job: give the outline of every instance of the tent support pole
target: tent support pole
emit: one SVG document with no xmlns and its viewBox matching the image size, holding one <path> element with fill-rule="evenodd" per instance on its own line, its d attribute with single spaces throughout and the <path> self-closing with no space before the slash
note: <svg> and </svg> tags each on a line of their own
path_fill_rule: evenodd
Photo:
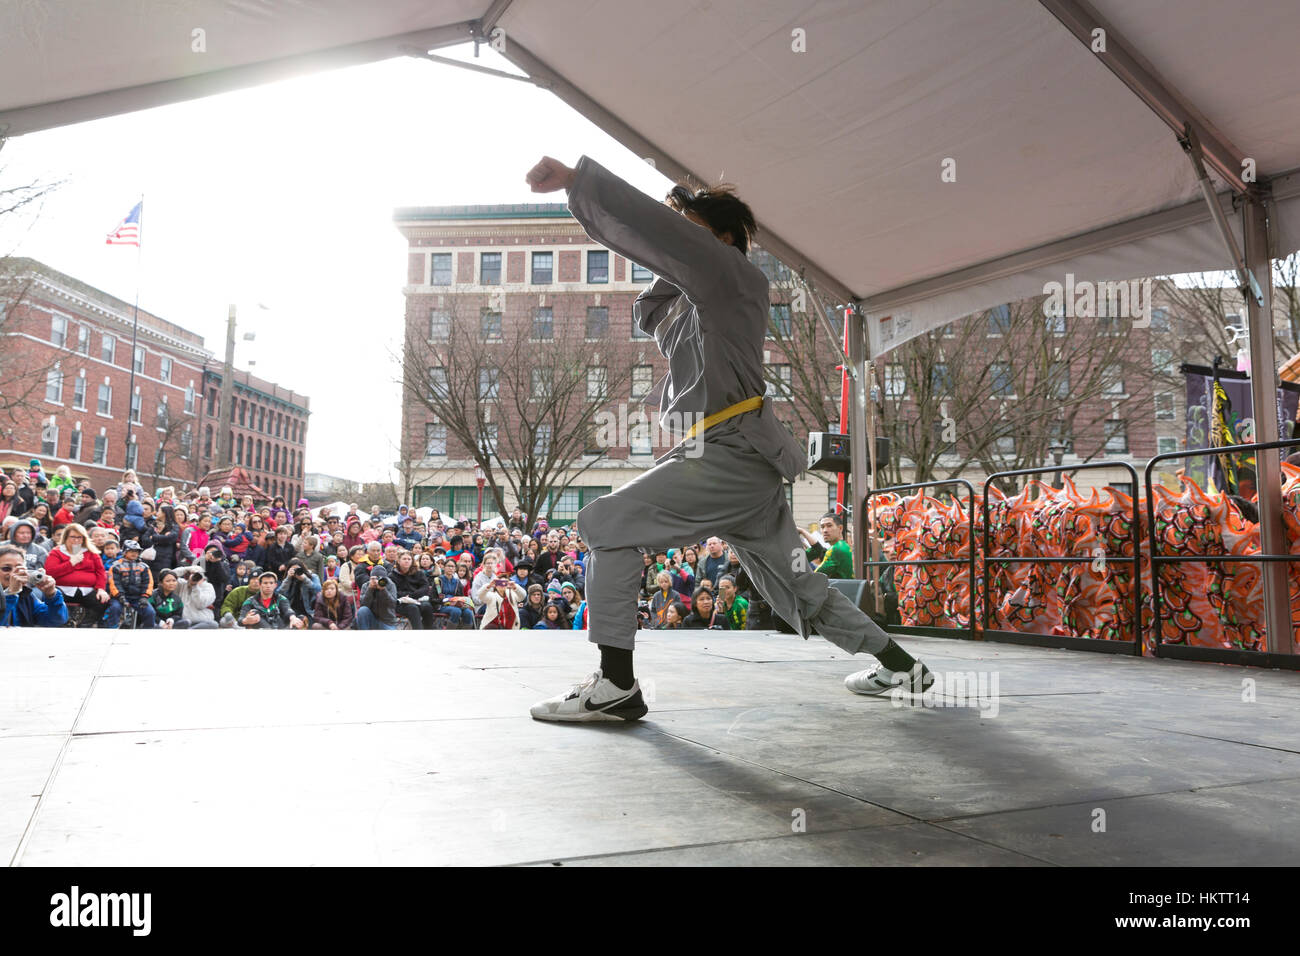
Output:
<svg viewBox="0 0 1300 956">
<path fill-rule="evenodd" d="M 869 543 L 866 534 L 865 510 L 864 505 L 868 488 L 867 443 L 875 441 L 867 430 L 866 407 L 866 392 L 869 387 L 867 372 L 868 348 L 866 341 L 865 318 L 860 301 L 854 301 L 845 311 L 848 335 L 850 367 L 853 371 L 848 382 L 851 393 L 849 424 L 851 479 L 851 508 L 850 517 L 852 522 L 854 577 L 862 581 L 865 556 Z"/>
<path fill-rule="evenodd" d="M 1256 278 L 1244 259 L 1204 166 L 1202 149 L 1194 131 L 1189 125 L 1179 140 L 1191 163 L 1205 200 L 1234 267 L 1243 298 L 1253 298 L 1257 305 L 1263 305 L 1263 292 Z M 1246 195 L 1254 195 L 1258 190 L 1252 189 Z"/>
<path fill-rule="evenodd" d="M 1273 294 L 1267 198 L 1262 192 L 1252 191 L 1246 198 L 1243 210 L 1243 232 L 1245 240 L 1245 263 L 1259 295 L 1245 295 L 1251 362 L 1250 381 L 1255 422 L 1255 442 L 1266 443 L 1279 441 L 1279 426 L 1277 410 L 1277 370 L 1273 338 Z M 1287 547 L 1282 522 L 1281 468 L 1279 448 L 1256 451 L 1256 474 L 1262 550 L 1264 554 L 1285 554 Z M 1267 647 L 1271 653 L 1294 654 L 1287 565 L 1282 562 L 1264 562 L 1262 567 Z"/>
</svg>

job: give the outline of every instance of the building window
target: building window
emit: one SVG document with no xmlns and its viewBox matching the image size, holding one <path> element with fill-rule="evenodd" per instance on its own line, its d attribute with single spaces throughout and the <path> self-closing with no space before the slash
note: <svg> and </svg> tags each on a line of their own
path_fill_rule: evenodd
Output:
<svg viewBox="0 0 1300 956">
<path fill-rule="evenodd" d="M 169 417 L 168 396 L 164 394 L 156 410 L 156 427 L 165 429 L 168 423 Z"/>
<path fill-rule="evenodd" d="M 103 334 L 101 344 L 101 360 L 109 364 L 115 364 L 115 350 L 116 340 L 112 335 Z"/>
<path fill-rule="evenodd" d="M 770 282 L 785 280 L 791 278 L 791 273 L 788 267 L 768 251 L 754 248 L 749 257 L 752 263 L 760 269 Z"/>
<path fill-rule="evenodd" d="M 495 423 L 484 424 L 479 434 L 479 446 L 485 456 L 490 456 L 495 454 L 497 449 L 498 431 L 498 425 Z"/>
<path fill-rule="evenodd" d="M 106 465 L 107 439 L 106 435 L 100 434 L 95 437 L 93 445 L 93 452 L 92 463 L 98 465 Z"/>
<path fill-rule="evenodd" d="M 587 283 L 592 284 L 602 284 L 609 282 L 609 251 L 587 251 Z"/>
<path fill-rule="evenodd" d="M 1174 370 L 1174 356 L 1172 351 L 1167 349 L 1152 349 L 1152 363 L 1154 371 L 1161 374 L 1172 374 Z"/>
<path fill-rule="evenodd" d="M 1176 453 L 1179 449 L 1179 440 L 1175 437 L 1157 437 L 1157 454 L 1171 454 Z"/>
<path fill-rule="evenodd" d="M 591 340 L 604 338 L 608 332 L 608 321 L 609 311 L 607 307 L 588 307 L 586 321 L 586 339 Z"/>
<path fill-rule="evenodd" d="M 652 444 L 651 430 L 648 424 L 642 422 L 635 426 L 630 432 L 630 453 L 634 456 L 649 456 L 653 453 Z"/>
<path fill-rule="evenodd" d="M 586 371 L 587 400 L 606 401 L 607 371 L 605 366 L 589 366 Z"/>
<path fill-rule="evenodd" d="M 205 458 L 211 458 L 213 449 L 213 430 L 211 425 L 207 425 L 205 429 L 204 452 Z"/>
<path fill-rule="evenodd" d="M 1004 335 L 1010 331 L 1011 321 L 1011 315 L 1010 306 L 1003 304 L 988 311 L 988 336 L 999 336 Z"/>
<path fill-rule="evenodd" d="M 1045 377 L 1045 382 L 1049 388 L 1049 394 L 1059 400 L 1064 400 L 1069 397 L 1070 381 L 1070 375 L 1068 363 L 1061 361 L 1054 361 L 1049 364 Z"/>
<path fill-rule="evenodd" d="M 90 349 L 90 327 L 81 324 L 78 328 L 78 337 L 77 352 L 84 356 L 88 356 Z"/>
<path fill-rule="evenodd" d="M 1049 335 L 1062 336 L 1066 334 L 1066 317 L 1063 310 L 1052 310 L 1050 314 L 1045 314 L 1045 324 L 1046 330 Z"/>
<path fill-rule="evenodd" d="M 47 372 L 47 383 L 45 397 L 46 401 L 51 403 L 62 404 L 63 373 L 59 368 L 51 369 Z"/>
<path fill-rule="evenodd" d="M 236 443 L 236 463 L 241 465 L 244 464 L 244 436 L 241 434 L 237 436 Z"/>
<path fill-rule="evenodd" d="M 43 425 L 41 435 L 41 455 L 49 457 L 57 456 L 58 434 L 59 428 L 52 418 Z"/>
<path fill-rule="evenodd" d="M 430 340 L 436 342 L 449 342 L 450 334 L 451 317 L 449 311 L 435 309 L 430 311 Z"/>
<path fill-rule="evenodd" d="M 255 461 L 254 465 L 255 469 L 259 471 L 262 470 L 262 463 L 263 445 L 261 439 L 257 439 L 255 445 Z"/>
<path fill-rule="evenodd" d="M 479 370 L 479 399 L 485 401 L 493 401 L 499 398 L 499 370 L 495 368 L 485 368 Z"/>
<path fill-rule="evenodd" d="M 550 394 L 553 380 L 552 369 L 546 368 L 532 368 L 531 373 L 531 396 L 534 401 L 545 401 Z"/>
<path fill-rule="evenodd" d="M 131 470 L 136 470 L 138 461 L 138 444 L 133 441 L 127 445 L 125 468 Z"/>
<path fill-rule="evenodd" d="M 192 433 L 190 424 L 186 424 L 182 432 L 180 440 L 180 454 L 182 458 L 187 459 L 191 458 L 192 448 Z"/>
<path fill-rule="evenodd" d="M 630 263 L 631 269 L 631 281 L 635 283 L 650 282 L 653 277 L 651 270 L 634 262 Z"/>
<path fill-rule="evenodd" d="M 502 313 L 483 309 L 480 316 L 481 330 L 481 341 L 488 342 L 502 342 Z"/>
<path fill-rule="evenodd" d="M 770 308 L 770 323 L 767 337 L 772 338 L 776 337 L 789 338 L 792 332 L 791 309 L 789 304 L 772 304 Z"/>
<path fill-rule="evenodd" d="M 185 415 L 192 415 L 194 412 L 195 396 L 195 391 L 192 384 L 185 390 L 184 409 Z"/>
<path fill-rule="evenodd" d="M 554 330 L 553 311 L 552 307 L 539 307 L 534 310 L 532 338 L 537 341 L 553 341 Z"/>
<path fill-rule="evenodd" d="M 136 374 L 143 374 L 145 369 L 145 359 L 146 351 L 144 347 L 136 347 L 134 355 L 134 370 Z"/>
<path fill-rule="evenodd" d="M 534 251 L 532 255 L 532 263 L 531 278 L 532 284 L 551 284 L 553 280 L 553 252 L 538 252 Z"/>
<path fill-rule="evenodd" d="M 1012 380 L 1012 370 L 1009 363 L 995 362 L 990 365 L 992 384 L 992 395 L 999 397 L 1014 397 L 1015 393 L 1014 384 Z"/>
<path fill-rule="evenodd" d="M 1151 325 L 1150 327 L 1153 332 L 1166 332 L 1170 331 L 1170 319 L 1168 311 L 1163 308 L 1156 308 L 1151 310 Z"/>
<path fill-rule="evenodd" d="M 1106 452 L 1121 453 L 1128 453 L 1126 426 L 1124 421 L 1107 420 L 1103 423 L 1104 429 L 1105 443 L 1104 447 Z"/>
<path fill-rule="evenodd" d="M 1103 371 L 1102 383 L 1103 387 L 1102 394 L 1110 396 L 1126 396 L 1125 388 L 1120 369 L 1114 365 L 1109 365 Z"/>
<path fill-rule="evenodd" d="M 771 364 L 767 366 L 770 373 L 769 380 L 773 380 L 777 383 L 775 401 L 789 401 L 792 387 L 792 367 L 788 364 Z"/>
<path fill-rule="evenodd" d="M 434 253 L 431 257 L 431 285 L 452 285 L 452 253 Z"/>
<path fill-rule="evenodd" d="M 111 415 L 112 397 L 112 386 L 107 384 L 101 384 L 98 389 L 98 397 L 97 412 L 102 415 Z"/>
<path fill-rule="evenodd" d="M 272 460 L 271 471 L 274 473 L 280 473 L 280 447 L 277 445 L 272 447 Z"/>
<path fill-rule="evenodd" d="M 931 381 L 930 385 L 932 394 L 942 396 L 950 394 L 952 384 L 946 363 L 937 363 L 931 367 Z"/>
<path fill-rule="evenodd" d="M 172 368 L 173 363 L 171 358 L 164 356 L 160 358 L 160 380 L 164 383 L 170 384 L 171 380 Z"/>
<path fill-rule="evenodd" d="M 548 454 L 551 442 L 552 426 L 548 423 L 538 424 L 534 440 L 534 456 L 544 456 Z"/>
<path fill-rule="evenodd" d="M 59 348 L 65 347 L 67 339 L 68 320 L 62 316 L 54 315 L 51 320 L 51 340 L 52 344 Z"/>
<path fill-rule="evenodd" d="M 630 397 L 636 399 L 648 396 L 653 385 L 653 367 L 649 365 L 637 365 L 632 368 Z"/>
<path fill-rule="evenodd" d="M 449 396 L 449 387 L 447 373 L 445 367 L 431 367 L 428 369 L 430 392 L 430 399 L 435 400 L 446 400 Z"/>
<path fill-rule="evenodd" d="M 1123 333 L 1119 318 L 1115 316 L 1103 315 L 1098 316 L 1103 335 L 1107 337 L 1120 337 Z"/>
<path fill-rule="evenodd" d="M 1155 416 L 1156 420 L 1174 420 L 1176 417 L 1174 403 L 1174 395 L 1171 393 L 1159 393 L 1155 395 Z"/>
<path fill-rule="evenodd" d="M 68 459 L 74 461 L 79 461 L 81 453 L 81 438 L 82 434 L 80 430 L 74 428 L 70 435 Z"/>
<path fill-rule="evenodd" d="M 447 453 L 447 426 L 431 423 L 424 426 L 424 458 L 440 458 Z"/>
<path fill-rule="evenodd" d="M 487 285 L 498 285 L 501 281 L 501 253 L 489 253 L 485 252 L 481 254 L 480 267 L 480 284 Z"/>
<path fill-rule="evenodd" d="M 632 340 L 649 340 L 653 339 L 653 335 L 642 330 L 637 322 L 634 315 L 631 320 L 631 336 Z"/>
<path fill-rule="evenodd" d="M 1014 435 L 1006 435 L 997 438 L 995 441 L 995 448 L 997 453 L 1005 458 L 1014 458 L 1016 454 L 1016 440 Z"/>
<path fill-rule="evenodd" d="M 906 394 L 906 380 L 905 371 L 902 365 L 898 363 L 890 363 L 885 365 L 885 397 L 900 399 Z"/>
<path fill-rule="evenodd" d="M 135 424 L 142 424 L 142 397 L 138 390 L 131 398 L 130 417 L 130 421 Z"/>
<path fill-rule="evenodd" d="M 282 437 L 283 416 L 277 412 L 274 417 L 275 421 L 274 428 L 274 434 L 277 438 Z"/>
</svg>

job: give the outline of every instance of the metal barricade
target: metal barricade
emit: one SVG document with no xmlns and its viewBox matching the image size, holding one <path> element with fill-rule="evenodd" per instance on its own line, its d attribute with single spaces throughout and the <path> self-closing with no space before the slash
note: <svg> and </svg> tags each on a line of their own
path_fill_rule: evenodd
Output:
<svg viewBox="0 0 1300 956">
<path fill-rule="evenodd" d="M 1055 466 L 999 472 L 989 475 L 983 484 L 982 507 L 983 524 L 982 549 L 984 563 L 983 582 L 983 637 L 988 640 L 1027 645 L 1068 648 L 1115 654 L 1129 652 L 1139 657 L 1142 653 L 1142 601 L 1140 524 L 1136 493 L 1138 487 L 1136 470 L 1127 462 L 1100 461 L 1071 466 Z M 1133 570 L 1134 636 L 1132 640 L 1109 640 L 989 629 L 991 609 L 990 571 L 992 563 L 1074 563 L 1091 562 L 1096 559 L 1095 555 L 1072 557 L 992 557 L 989 553 L 990 540 L 988 488 L 995 479 L 1045 474 L 1051 472 L 1074 472 L 1116 467 L 1126 469 L 1131 475 L 1133 492 L 1131 530 L 1133 549 Z"/>
<path fill-rule="evenodd" d="M 968 628 L 946 628 L 923 626 L 898 626 L 890 629 L 891 633 L 907 633 L 951 637 L 956 632 L 967 631 L 967 639 L 977 639 L 975 602 L 976 596 L 975 590 L 976 544 L 974 530 L 975 488 L 968 480 L 958 478 L 890 486 L 872 490 L 865 498 L 865 527 L 870 529 L 873 516 L 870 506 L 871 499 L 878 496 L 935 487 L 952 486 L 964 487 L 968 495 L 968 522 L 970 533 L 967 559 L 924 559 L 889 561 L 863 561 L 863 567 L 917 565 L 968 565 L 971 596 Z"/>
<path fill-rule="evenodd" d="M 1154 641 L 1155 655 L 1161 657 L 1240 665 L 1300 669 L 1300 655 L 1164 643 L 1162 635 L 1162 599 L 1158 565 L 1183 562 L 1208 564 L 1222 562 L 1241 563 L 1300 562 L 1300 555 L 1160 555 L 1158 549 L 1160 543 L 1156 535 L 1152 472 L 1157 463 L 1168 460 L 1227 454 L 1236 455 L 1246 452 L 1278 448 L 1292 448 L 1300 446 L 1300 438 L 1272 442 L 1175 452 L 1158 455 L 1149 460 L 1144 472 L 1151 551 Z M 1295 640 L 1293 631 L 1283 636 L 1284 640 Z M 1267 635 L 1271 647 L 1277 636 Z"/>
</svg>

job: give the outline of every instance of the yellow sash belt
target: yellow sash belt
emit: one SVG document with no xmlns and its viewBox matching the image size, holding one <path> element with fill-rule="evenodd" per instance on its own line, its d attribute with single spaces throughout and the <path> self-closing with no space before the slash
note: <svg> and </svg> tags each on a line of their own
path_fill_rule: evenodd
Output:
<svg viewBox="0 0 1300 956">
<path fill-rule="evenodd" d="M 686 435 L 684 440 L 689 440 L 695 438 L 697 434 L 726 420 L 746 412 L 760 408 L 763 402 L 763 396 L 758 396 L 743 400 L 705 418 L 690 428 Z"/>
</svg>

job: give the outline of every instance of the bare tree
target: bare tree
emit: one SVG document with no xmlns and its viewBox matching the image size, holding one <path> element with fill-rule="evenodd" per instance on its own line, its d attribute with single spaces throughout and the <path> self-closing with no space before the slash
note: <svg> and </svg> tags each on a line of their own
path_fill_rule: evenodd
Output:
<svg viewBox="0 0 1300 956">
<path fill-rule="evenodd" d="M 152 471 L 142 471 L 142 475 L 150 475 L 160 482 L 166 480 L 168 463 L 177 460 L 192 462 L 194 455 L 195 429 L 195 416 L 188 414 L 175 414 L 164 403 L 157 410 L 154 422 L 158 443 L 152 461 Z"/>
<path fill-rule="evenodd" d="M 891 460 L 881 476 L 886 484 L 902 483 L 906 467 L 917 482 L 956 477 L 976 465 L 986 474 L 1043 466 L 1056 444 L 1086 461 L 1104 454 L 1108 444 L 1118 450 L 1150 386 L 1127 371 L 1126 357 L 1139 348 L 1128 326 L 1119 319 L 1050 317 L 1043 314 L 1041 297 L 1013 303 L 964 318 L 910 340 L 882 358 L 877 367 L 882 433 L 891 439 Z M 1018 488 L 1020 481 L 1006 480 L 1006 489 Z"/>
<path fill-rule="evenodd" d="M 583 316 L 571 315 L 503 315 L 504 310 L 478 306 L 485 296 L 448 291 L 437 327 L 408 327 L 402 355 L 403 387 L 410 404 L 428 411 L 436 425 L 445 428 L 443 455 L 459 447 L 486 478 L 485 499 L 505 518 L 507 495 L 528 515 L 542 515 L 552 494 L 559 495 L 579 476 L 607 457 L 610 450 L 596 440 L 597 415 L 610 404 L 610 395 L 626 394 L 632 368 L 612 348 L 602 354 L 602 341 L 592 341 Z M 418 436 L 407 435 L 408 459 L 428 458 L 430 449 L 416 447 Z"/>
</svg>

